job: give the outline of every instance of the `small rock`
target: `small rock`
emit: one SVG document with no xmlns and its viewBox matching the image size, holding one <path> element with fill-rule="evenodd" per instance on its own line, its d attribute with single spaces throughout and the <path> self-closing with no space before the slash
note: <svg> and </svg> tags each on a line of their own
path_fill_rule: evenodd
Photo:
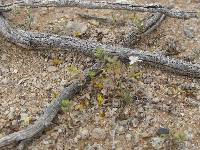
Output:
<svg viewBox="0 0 200 150">
<path fill-rule="evenodd" d="M 131 121 L 132 126 L 135 128 L 138 126 L 139 122 L 140 121 L 136 118 L 133 118 Z"/>
<path fill-rule="evenodd" d="M 132 135 L 131 134 L 127 134 L 126 137 L 126 138 L 127 141 L 131 141 L 132 139 Z"/>
<path fill-rule="evenodd" d="M 160 99 L 156 97 L 152 99 L 152 102 L 157 103 L 161 100 Z"/>
<path fill-rule="evenodd" d="M 163 138 L 155 137 L 156 138 L 152 138 L 151 142 L 152 146 L 156 149 L 161 149 L 162 148 L 164 143 L 164 139 Z"/>
<path fill-rule="evenodd" d="M 93 130 L 91 134 L 92 138 L 99 140 L 104 140 L 106 137 L 106 133 L 104 129 L 100 128 L 97 128 L 93 129 Z"/>
<path fill-rule="evenodd" d="M 18 73 L 18 71 L 19 70 L 15 69 L 14 68 L 13 73 Z"/>
<path fill-rule="evenodd" d="M 123 134 L 125 132 L 125 128 L 123 126 L 119 126 L 118 128 L 118 132 L 119 134 Z"/>
<path fill-rule="evenodd" d="M 66 28 L 67 32 L 76 33 L 81 35 L 86 32 L 88 28 L 87 24 L 76 21 L 69 21 L 66 26 Z"/>
<path fill-rule="evenodd" d="M 57 67 L 53 66 L 49 66 L 47 69 L 48 72 L 53 72 L 57 71 Z"/>
<path fill-rule="evenodd" d="M 189 38 L 194 38 L 194 30 L 191 28 L 185 28 L 184 30 L 184 34 Z"/>
<path fill-rule="evenodd" d="M 4 61 L 7 59 L 7 55 L 6 54 L 2 54 L 1 56 L 1 60 Z"/>
<path fill-rule="evenodd" d="M 11 124 L 13 125 L 11 126 L 16 126 L 17 124 L 17 120 L 13 120 Z"/>
<path fill-rule="evenodd" d="M 10 120 L 14 119 L 14 111 L 15 111 L 13 107 L 10 107 L 10 111 L 8 115 L 8 119 Z"/>
<path fill-rule="evenodd" d="M 21 113 L 20 116 L 20 120 L 23 121 L 27 119 L 28 118 L 28 114 L 26 113 Z"/>
<path fill-rule="evenodd" d="M 80 137 L 82 136 L 78 135 L 74 138 L 74 142 L 77 143 L 78 143 L 78 141 L 82 138 Z"/>
<path fill-rule="evenodd" d="M 43 140 L 43 143 L 46 145 L 50 143 L 46 140 Z"/>
<path fill-rule="evenodd" d="M 62 133 L 62 129 L 58 129 L 58 133 Z"/>
<path fill-rule="evenodd" d="M 9 81 L 9 79 L 5 77 L 5 78 L 0 81 L 4 84 L 7 84 Z"/>
<path fill-rule="evenodd" d="M 80 135 L 82 139 L 87 139 L 89 136 L 89 131 L 86 129 L 81 129 L 80 131 Z"/>
<path fill-rule="evenodd" d="M 160 127 L 157 132 L 159 134 L 157 135 L 169 134 L 169 129 L 168 128 L 164 128 Z"/>
<path fill-rule="evenodd" d="M 184 132 L 186 136 L 186 138 L 189 142 L 190 141 L 192 140 L 194 136 L 192 132 L 192 129 L 189 129 L 185 131 Z"/>
</svg>

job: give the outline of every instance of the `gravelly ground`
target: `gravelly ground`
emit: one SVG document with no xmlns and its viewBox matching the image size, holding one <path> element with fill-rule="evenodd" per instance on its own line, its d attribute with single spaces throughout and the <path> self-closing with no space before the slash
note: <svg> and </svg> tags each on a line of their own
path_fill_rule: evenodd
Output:
<svg viewBox="0 0 200 150">
<path fill-rule="evenodd" d="M 73 107 L 70 112 L 60 112 L 50 128 L 39 138 L 33 142 L 29 149 L 111 149 L 114 144 L 117 150 L 126 149 L 200 149 L 200 81 L 197 79 L 192 79 L 164 72 L 154 68 L 148 68 L 148 66 L 134 66 L 123 72 L 125 80 L 125 85 L 130 91 L 132 95 L 132 101 L 123 107 L 120 104 L 122 100 L 112 95 L 107 96 L 108 106 L 105 106 L 105 116 L 101 117 L 96 97 L 96 92 L 93 88 L 93 82 L 74 99 Z M 28 50 L 17 47 L 1 38 L 0 43 L 1 47 L 0 52 L 0 137 L 7 134 L 20 130 L 36 120 L 44 107 L 48 106 L 59 93 L 63 89 L 63 85 L 67 84 L 74 78 L 69 70 L 70 66 L 76 67 L 81 70 L 89 66 L 93 63 L 92 59 L 79 54 L 56 50 L 48 50 L 44 51 Z M 128 32 L 131 25 L 130 17 L 131 13 L 120 11 L 96 10 L 83 10 L 75 8 L 43 8 L 34 10 L 29 12 L 25 9 L 12 11 L 8 16 L 15 26 L 36 31 L 41 31 L 75 36 L 104 43 L 115 44 L 119 44 L 124 35 Z M 160 27 L 160 28 L 149 36 L 138 43 L 135 47 L 145 50 L 154 51 L 165 53 L 169 46 L 175 43 L 180 53 L 174 57 L 200 63 L 200 19 L 180 20 L 172 18 L 167 18 Z M 162 0 L 159 3 L 168 5 L 173 4 L 178 8 L 185 10 L 194 10 L 200 12 L 200 4 L 199 0 L 176 1 L 171 0 L 166 1 Z M 112 25 L 93 20 L 88 20 L 80 18 L 76 13 L 81 13 L 116 19 L 121 23 L 125 20 L 124 25 Z M 160 127 L 167 128 L 171 134 L 164 137 L 159 136 L 157 132 Z M 141 73 L 141 77 L 137 79 L 127 77 L 133 72 L 138 71 Z M 144 17 L 149 14 L 136 13 L 138 17 Z M 29 27 L 28 21 L 30 18 L 34 18 Z M 143 3 L 158 2 L 150 0 Z M 113 130 L 116 132 L 113 141 Z M 84 108 L 78 108 L 84 103 Z M 115 103 L 110 106 L 109 103 Z"/>
</svg>

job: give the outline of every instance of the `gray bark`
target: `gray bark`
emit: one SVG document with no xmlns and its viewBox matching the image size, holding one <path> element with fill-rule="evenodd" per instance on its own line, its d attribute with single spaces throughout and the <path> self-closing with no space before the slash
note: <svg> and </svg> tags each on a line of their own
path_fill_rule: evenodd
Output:
<svg viewBox="0 0 200 150">
<path fill-rule="evenodd" d="M 120 46 L 116 46 L 106 45 L 86 40 L 83 40 L 76 38 L 68 36 L 61 36 L 53 34 L 43 33 L 41 33 L 26 31 L 18 29 L 13 29 L 7 22 L 2 15 L 1 17 L 0 15 L 0 33 L 6 38 L 10 41 L 16 44 L 25 48 L 39 49 L 60 48 L 68 51 L 71 50 L 75 50 L 80 52 L 84 54 L 94 56 L 95 52 L 99 48 L 103 49 L 107 54 L 114 56 L 118 56 L 122 60 L 128 60 L 130 56 L 135 56 L 139 57 L 139 59 L 143 61 L 142 63 L 150 64 L 151 65 L 156 68 L 158 67 L 164 70 L 169 71 L 183 75 L 185 75 L 196 78 L 200 78 L 200 64 L 194 64 L 180 60 L 171 58 L 170 57 L 166 57 L 160 54 L 147 52 L 136 49 L 132 49 L 126 48 Z"/>
<path fill-rule="evenodd" d="M 24 141 L 25 143 L 22 144 L 24 144 L 40 134 L 45 129 L 50 125 L 52 121 L 55 117 L 60 109 L 61 108 L 62 100 L 67 100 L 65 99 L 71 100 L 76 94 L 80 92 L 83 87 L 91 80 L 90 76 L 88 76 L 89 71 L 94 71 L 96 74 L 97 76 L 100 72 L 101 74 L 101 69 L 103 65 L 99 63 L 96 64 L 90 68 L 85 70 L 84 73 L 84 77 L 86 77 L 82 80 L 77 80 L 65 88 L 64 89 L 61 93 L 59 97 L 54 101 L 54 103 L 49 106 L 45 109 L 43 114 L 41 116 L 34 124 L 29 126 L 25 129 L 8 135 L 0 139 L 0 148 L 1 148 L 14 143 Z"/>
<path fill-rule="evenodd" d="M 133 31 L 128 34 L 125 38 L 124 41 L 124 45 L 126 46 L 130 46 L 136 44 L 138 41 L 151 33 L 161 25 L 162 21 L 164 21 L 165 17 L 166 17 L 165 15 L 160 13 L 155 13 L 157 14 L 154 14 L 150 17 L 144 20 L 142 28 L 142 30 L 140 29 L 139 28 L 136 32 L 133 28 Z"/>
<path fill-rule="evenodd" d="M 123 10 L 134 11 L 138 12 L 142 12 L 161 13 L 166 15 L 166 16 L 183 19 L 195 18 L 199 16 L 198 15 L 197 12 L 189 11 L 183 11 L 170 8 L 172 7 L 163 6 L 159 4 L 144 4 L 146 5 L 138 4 L 128 4 L 109 2 L 103 1 L 95 2 L 80 0 L 19 0 L 15 2 L 13 6 L 17 5 L 20 6 L 40 7 L 53 7 L 51 6 L 60 7 L 75 7 L 91 9 L 104 9 Z"/>
</svg>

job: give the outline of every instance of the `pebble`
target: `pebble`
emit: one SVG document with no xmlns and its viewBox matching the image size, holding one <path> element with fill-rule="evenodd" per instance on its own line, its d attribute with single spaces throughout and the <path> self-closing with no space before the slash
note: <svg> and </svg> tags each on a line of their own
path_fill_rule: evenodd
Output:
<svg viewBox="0 0 200 150">
<path fill-rule="evenodd" d="M 130 134 L 126 134 L 126 139 L 127 141 L 131 141 L 132 139 L 132 135 Z"/>
<path fill-rule="evenodd" d="M 48 72 L 53 72 L 57 71 L 57 67 L 53 66 L 49 66 L 47 69 Z"/>
<path fill-rule="evenodd" d="M 21 113 L 20 116 L 20 120 L 23 121 L 27 119 L 28 118 L 28 114 L 26 113 Z"/>
<path fill-rule="evenodd" d="M 136 118 L 133 118 L 131 121 L 132 126 L 135 128 L 138 126 L 139 122 L 140 121 Z"/>
<path fill-rule="evenodd" d="M 7 59 L 7 55 L 6 54 L 2 54 L 1 56 L 1 60 L 4 61 Z"/>
<path fill-rule="evenodd" d="M 169 129 L 168 128 L 164 128 L 160 127 L 157 132 L 159 134 L 157 135 L 169 134 Z"/>
<path fill-rule="evenodd" d="M 9 80 L 7 80 L 9 79 L 5 77 L 5 78 L 0 81 L 2 82 L 0 83 L 7 84 Z"/>
<path fill-rule="evenodd" d="M 80 131 L 80 135 L 82 139 L 87 139 L 89 136 L 89 131 L 86 129 L 81 129 Z"/>
<path fill-rule="evenodd" d="M 8 116 L 9 121 L 10 120 L 14 119 L 14 110 L 15 112 L 14 107 L 10 107 L 10 110 Z"/>
<path fill-rule="evenodd" d="M 91 134 L 92 138 L 99 140 L 104 140 L 106 137 L 106 133 L 104 129 L 100 128 L 94 128 Z"/>
<path fill-rule="evenodd" d="M 86 32 L 88 28 L 87 24 L 76 21 L 69 21 L 67 24 L 65 30 L 66 28 L 67 32 L 78 33 L 82 35 L 82 34 Z"/>
<path fill-rule="evenodd" d="M 189 38 L 194 38 L 194 30 L 191 28 L 185 28 L 184 30 L 184 34 Z"/>
<path fill-rule="evenodd" d="M 159 137 L 156 137 L 152 138 L 151 142 L 152 146 L 156 149 L 161 149 L 162 148 L 164 143 L 164 139 Z"/>
</svg>

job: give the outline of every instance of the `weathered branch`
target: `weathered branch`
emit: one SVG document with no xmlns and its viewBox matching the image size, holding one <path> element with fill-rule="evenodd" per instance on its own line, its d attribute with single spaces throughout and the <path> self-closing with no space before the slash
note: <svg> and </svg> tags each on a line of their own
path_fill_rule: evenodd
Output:
<svg viewBox="0 0 200 150">
<path fill-rule="evenodd" d="M 125 36 L 124 42 L 124 45 L 127 46 L 133 45 L 135 44 L 141 39 L 145 36 L 149 35 L 151 33 L 157 28 L 159 27 L 162 22 L 165 18 L 166 16 L 163 14 L 158 13 L 154 14 L 146 19 L 144 21 L 139 29 L 136 30 L 138 31 L 134 31 L 134 28 L 133 31 L 128 34 L 126 38 Z"/>
<path fill-rule="evenodd" d="M 7 12 L 12 10 L 12 6 L 14 5 L 11 4 L 8 4 L 4 5 L 0 5 L 0 12 Z"/>
<path fill-rule="evenodd" d="M 101 44 L 100 43 L 92 42 L 87 40 L 83 40 L 76 38 L 68 36 L 61 36 L 53 34 L 43 33 L 32 32 L 16 29 L 11 28 L 3 16 L 0 16 L 0 33 L 6 38 L 10 41 L 18 45 L 26 48 L 39 49 L 59 48 L 67 50 L 71 49 L 75 49 L 80 52 L 84 54 L 94 56 L 94 53 L 95 55 L 97 49 L 100 48 L 110 55 L 114 56 L 118 56 L 122 60 L 128 60 L 130 56 L 136 56 L 145 63 L 157 68 L 158 67 L 164 70 L 169 71 L 183 75 L 192 76 L 190 77 L 200 78 L 200 64 L 194 64 L 176 59 L 173 59 L 169 57 L 166 57 L 162 55 L 154 53 L 146 52 L 136 49 L 131 49 L 118 46 L 114 46 Z"/>
<path fill-rule="evenodd" d="M 0 139 L 0 148 L 1 148 L 8 145 L 13 144 L 17 142 L 25 141 L 29 141 L 40 134 L 46 128 L 50 125 L 53 119 L 54 119 L 61 107 L 62 101 L 67 99 L 69 100 L 73 98 L 77 93 L 81 91 L 81 90 L 91 79 L 89 72 L 92 71 L 96 73 L 95 75 L 99 75 L 97 74 L 101 73 L 101 69 L 103 65 L 101 63 L 97 63 L 89 69 L 86 69 L 84 72 L 84 77 L 86 77 L 82 80 L 77 80 L 73 82 L 73 83 L 66 87 L 64 89 L 61 93 L 59 97 L 54 101 L 52 105 L 48 106 L 44 111 L 43 115 L 32 125 L 29 126 L 25 129 L 8 135 Z"/>
<path fill-rule="evenodd" d="M 80 0 L 35 0 L 37 1 L 29 0 L 18 0 L 18 1 L 13 4 L 16 5 L 21 6 L 40 7 L 53 7 L 51 6 L 60 7 L 75 7 L 91 9 L 104 9 L 123 10 L 133 11 L 142 12 L 161 13 L 166 15 L 166 16 L 183 19 L 195 18 L 198 17 L 197 12 L 187 11 L 183 11 L 175 9 L 170 8 L 172 7 L 163 6 L 159 4 L 145 4 L 147 5 L 137 4 L 119 3 L 109 2 L 103 1 L 95 2 Z"/>
</svg>

